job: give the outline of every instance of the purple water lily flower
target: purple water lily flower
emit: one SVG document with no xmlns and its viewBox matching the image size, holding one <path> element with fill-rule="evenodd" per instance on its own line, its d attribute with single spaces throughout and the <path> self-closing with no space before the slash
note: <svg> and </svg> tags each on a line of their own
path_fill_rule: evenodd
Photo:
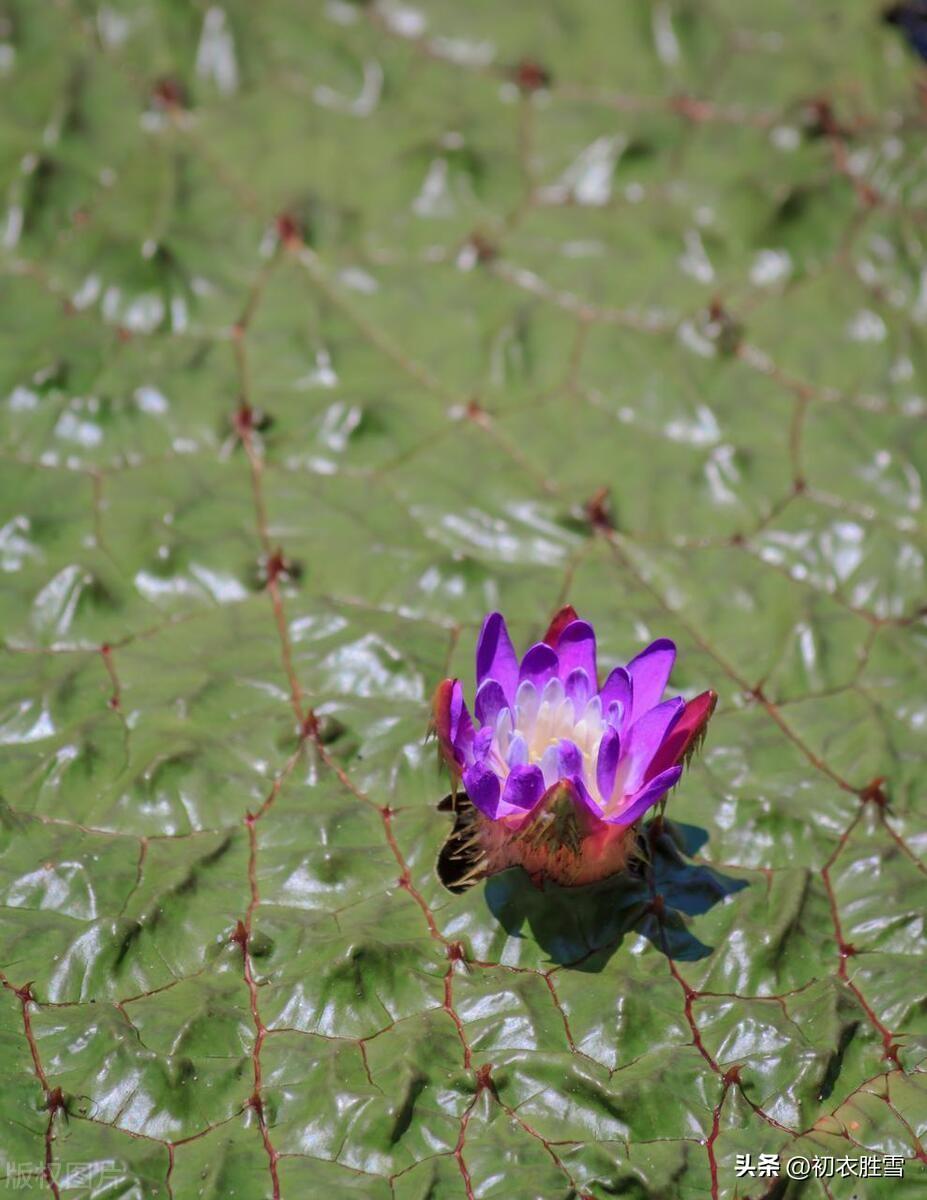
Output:
<svg viewBox="0 0 927 1200">
<path fill-rule="evenodd" d="M 482 857 L 482 876 L 520 862 L 535 879 L 546 877 L 574 885 L 602 877 L 624 867 L 635 839 L 629 831 L 679 780 L 687 753 L 704 730 L 716 703 L 716 694 L 708 691 L 687 704 L 681 697 L 662 700 L 677 653 L 671 640 L 659 638 L 625 665 L 611 670 L 600 687 L 593 627 L 568 606 L 556 614 L 544 638 L 518 659 L 501 613 L 491 613 L 485 618 L 476 649 L 475 723 L 469 714 L 459 679 L 444 680 L 435 694 L 434 721 L 444 758 L 472 804 L 470 839 Z"/>
</svg>

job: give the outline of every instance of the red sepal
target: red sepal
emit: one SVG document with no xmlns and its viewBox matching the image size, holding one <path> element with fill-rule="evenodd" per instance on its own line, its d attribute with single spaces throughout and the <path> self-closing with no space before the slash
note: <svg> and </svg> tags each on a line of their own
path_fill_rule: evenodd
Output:
<svg viewBox="0 0 927 1200">
<path fill-rule="evenodd" d="M 717 694 L 713 691 L 708 690 L 687 703 L 679 719 L 673 727 L 670 733 L 655 755 L 646 773 L 645 783 L 662 772 L 686 760 L 694 750 L 699 740 L 703 737 L 718 700 Z"/>
<path fill-rule="evenodd" d="M 445 679 L 436 688 L 432 702 L 432 724 L 438 739 L 441 752 L 452 771 L 458 774 L 460 769 L 455 757 L 453 745 L 451 739 L 451 705 L 454 686 L 457 681 L 453 679 Z"/>
<path fill-rule="evenodd" d="M 548 645 L 555 649 L 563 630 L 572 622 L 578 619 L 577 613 L 571 605 L 566 605 L 559 610 L 552 619 L 543 640 Z"/>
</svg>

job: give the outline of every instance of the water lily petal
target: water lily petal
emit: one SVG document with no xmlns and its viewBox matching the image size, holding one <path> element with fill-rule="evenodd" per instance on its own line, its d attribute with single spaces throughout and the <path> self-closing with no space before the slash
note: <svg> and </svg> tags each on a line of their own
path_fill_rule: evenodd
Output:
<svg viewBox="0 0 927 1200">
<path fill-rule="evenodd" d="M 522 766 L 514 767 L 506 780 L 499 808 L 501 815 L 509 815 L 514 812 L 523 812 L 534 808 L 541 798 L 545 789 L 543 775 L 538 765 Z"/>
<path fill-rule="evenodd" d="M 636 721 L 646 712 L 659 703 L 668 682 L 676 658 L 676 646 L 670 639 L 663 638 L 655 641 L 628 663 L 627 670 L 633 684 L 633 701 L 631 709 L 631 722 Z"/>
<path fill-rule="evenodd" d="M 516 732 L 512 737 L 510 742 L 506 759 L 507 765 L 511 768 L 527 765 L 529 756 L 529 751 L 527 742 L 525 738 L 520 732 Z"/>
<path fill-rule="evenodd" d="M 541 693 L 541 699 L 542 703 L 546 702 L 553 708 L 559 706 L 565 698 L 565 690 L 563 682 L 557 676 L 553 676 L 545 683 Z"/>
<path fill-rule="evenodd" d="M 477 691 L 474 704 L 475 714 L 481 726 L 494 724 L 499 713 L 503 709 L 508 707 L 508 701 L 501 685 L 496 679 L 488 678 L 480 686 Z"/>
<path fill-rule="evenodd" d="M 589 676 L 583 668 L 573 668 L 565 678 L 565 693 L 571 700 L 576 713 L 583 712 L 587 703 L 592 690 Z"/>
<path fill-rule="evenodd" d="M 501 755 L 505 757 L 508 752 L 509 745 L 513 732 L 514 721 L 512 711 L 508 708 L 504 708 L 498 714 L 493 726 L 495 742 Z"/>
<path fill-rule="evenodd" d="M 587 621 L 575 620 L 566 626 L 561 633 L 556 648 L 559 661 L 559 675 L 564 680 L 573 669 L 580 668 L 584 670 L 591 681 L 597 681 L 596 648 L 596 640 L 593 628 Z"/>
<path fill-rule="evenodd" d="M 621 740 L 618 731 L 613 728 L 607 728 L 600 741 L 596 769 L 596 781 L 600 799 L 604 807 L 608 805 L 614 789 L 615 779 L 621 752 Z"/>
<path fill-rule="evenodd" d="M 540 706 L 540 698 L 539 691 L 531 680 L 523 680 L 517 687 L 515 699 L 515 726 L 525 727 L 533 724 Z"/>
<path fill-rule="evenodd" d="M 669 789 L 675 785 L 682 773 L 682 766 L 675 766 L 657 775 L 635 794 L 631 796 L 623 809 L 605 819 L 608 823 L 623 826 L 631 825 L 663 797 Z"/>
<path fill-rule="evenodd" d="M 475 807 L 491 819 L 496 819 L 501 793 L 501 783 L 499 778 L 485 763 L 475 763 L 464 771 L 463 780 L 467 795 Z"/>
<path fill-rule="evenodd" d="M 559 749 L 557 745 L 550 745 L 544 752 L 541 758 L 540 765 L 544 777 L 545 785 L 549 790 L 560 778 L 560 768 Z"/>
<path fill-rule="evenodd" d="M 509 703 L 514 702 L 514 695 L 518 680 L 518 660 L 508 632 L 505 620 L 499 612 L 492 612 L 485 618 L 479 637 L 476 650 L 476 677 L 478 687 L 486 678 L 493 678 L 499 683 Z"/>
<path fill-rule="evenodd" d="M 633 682 L 627 669 L 623 667 L 617 667 L 610 673 L 600 692 L 603 710 L 609 713 L 612 703 L 621 703 L 623 716 L 628 717 L 631 711 L 633 700 Z"/>
<path fill-rule="evenodd" d="M 558 759 L 558 769 L 560 778 L 569 779 L 583 779 L 583 756 L 578 746 L 572 741 L 568 739 L 561 739 L 557 745 Z"/>
<path fill-rule="evenodd" d="M 628 734 L 626 752 L 629 763 L 623 782 L 624 791 L 626 795 L 635 793 L 643 784 L 647 770 L 665 738 L 684 710 L 685 703 L 680 696 L 660 704 L 646 712 L 641 718 L 633 723 Z"/>
<path fill-rule="evenodd" d="M 567 781 L 574 793 L 577 806 L 580 811 L 584 810 L 597 820 L 602 820 L 602 811 L 600 805 L 590 792 L 582 778 L 576 777 Z"/>
<path fill-rule="evenodd" d="M 557 653 L 546 644 L 542 642 L 537 643 L 528 650 L 523 658 L 519 672 L 519 681 L 531 680 L 539 690 L 542 689 L 547 680 L 558 674 L 559 659 Z"/>
<path fill-rule="evenodd" d="M 589 724 L 596 726 L 601 725 L 603 718 L 601 700 L 597 693 L 590 698 L 584 711 L 578 714 L 578 718 Z"/>
<path fill-rule="evenodd" d="M 486 759 L 492 748 L 494 732 L 491 727 L 481 727 L 475 734 L 472 744 L 472 761 L 481 762 Z"/>
</svg>

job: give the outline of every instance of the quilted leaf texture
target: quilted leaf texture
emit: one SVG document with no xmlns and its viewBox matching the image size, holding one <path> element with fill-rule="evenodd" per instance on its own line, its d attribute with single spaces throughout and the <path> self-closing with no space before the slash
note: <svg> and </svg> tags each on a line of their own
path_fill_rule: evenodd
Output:
<svg viewBox="0 0 927 1200">
<path fill-rule="evenodd" d="M 539 0 L 530 6 L 477 0 L 216 0 L 6 0 L 0 7 L 0 420 L 0 615 L 1 1171 L 7 1185 L 61 1197 L 425 1200 L 927 1197 L 927 972 L 924 959 L 925 514 L 924 68 L 903 28 L 862 0 L 807 6 L 784 0 Z M 642 827 L 643 864 L 621 877 L 569 892 L 506 871 L 458 896 L 441 887 L 434 864 L 452 826 L 427 729 L 431 690 L 449 676 L 473 693 L 473 646 L 485 612 L 502 610 L 522 651 L 567 603 L 595 626 L 603 669 L 664 636 L 679 646 L 671 694 L 719 693 L 708 739 L 659 819 Z M 738 1154 L 855 1163 L 803 1183 L 735 1171 Z M 904 1161 L 904 1179 L 858 1175 L 885 1155 Z"/>
</svg>

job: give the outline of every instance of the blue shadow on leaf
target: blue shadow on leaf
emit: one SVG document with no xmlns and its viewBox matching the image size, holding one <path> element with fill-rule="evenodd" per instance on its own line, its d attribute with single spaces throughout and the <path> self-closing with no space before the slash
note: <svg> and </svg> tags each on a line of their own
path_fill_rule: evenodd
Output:
<svg viewBox="0 0 927 1200">
<path fill-rule="evenodd" d="M 649 847 L 649 861 L 643 859 L 636 868 L 594 884 L 568 889 L 548 882 L 537 888 L 521 868 L 512 868 L 488 879 L 484 893 L 488 908 L 511 937 L 527 937 L 526 929 L 553 962 L 587 972 L 600 972 L 631 930 L 648 938 L 658 950 L 677 961 L 697 961 L 713 952 L 691 931 L 691 919 L 708 912 L 715 905 L 748 886 L 748 881 L 727 876 L 707 866 L 688 859 L 707 841 L 708 833 L 696 827 L 658 819 L 644 828 L 641 837 L 642 847 Z"/>
</svg>

